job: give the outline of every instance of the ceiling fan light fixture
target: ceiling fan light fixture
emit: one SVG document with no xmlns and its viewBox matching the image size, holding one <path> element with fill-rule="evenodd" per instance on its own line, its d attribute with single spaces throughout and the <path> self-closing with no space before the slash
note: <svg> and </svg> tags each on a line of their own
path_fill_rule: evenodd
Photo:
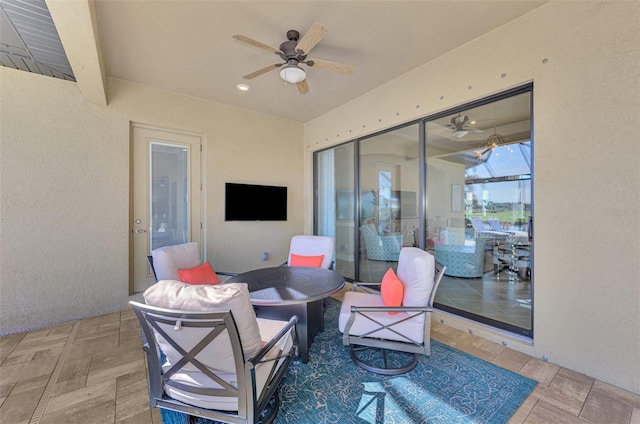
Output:
<svg viewBox="0 0 640 424">
<path fill-rule="evenodd" d="M 306 79 L 306 74 L 303 69 L 296 65 L 284 65 L 280 71 L 280 77 L 286 82 L 294 84 L 302 81 Z"/>
</svg>

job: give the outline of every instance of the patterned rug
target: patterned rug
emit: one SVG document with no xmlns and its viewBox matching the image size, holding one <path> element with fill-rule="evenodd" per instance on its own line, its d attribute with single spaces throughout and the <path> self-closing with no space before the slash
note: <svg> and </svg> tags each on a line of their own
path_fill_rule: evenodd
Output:
<svg viewBox="0 0 640 424">
<path fill-rule="evenodd" d="M 280 388 L 281 407 L 275 420 L 276 424 L 364 423 L 387 424 L 412 423 L 506 423 L 535 387 L 536 382 L 433 340 L 431 342 L 432 353 L 430 357 L 421 356 L 417 367 L 409 373 L 399 376 L 382 376 L 365 371 L 353 363 L 349 355 L 349 348 L 342 345 L 341 336 L 337 324 L 340 302 L 334 299 L 328 299 L 325 317 L 325 331 L 317 335 L 312 345 L 309 362 L 305 365 L 299 361 L 292 363 Z M 184 415 L 162 410 L 163 424 L 187 423 Z M 212 423 L 206 420 L 198 420 L 203 423 Z"/>
</svg>

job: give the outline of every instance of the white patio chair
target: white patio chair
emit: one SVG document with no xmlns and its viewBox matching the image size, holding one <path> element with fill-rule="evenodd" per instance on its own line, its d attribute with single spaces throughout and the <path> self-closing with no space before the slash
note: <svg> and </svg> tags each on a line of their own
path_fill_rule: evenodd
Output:
<svg viewBox="0 0 640 424">
<path fill-rule="evenodd" d="M 200 417 L 228 423 L 256 423 L 265 409 L 270 413 L 260 421 L 267 424 L 274 419 L 279 406 L 278 387 L 297 350 L 295 327 L 298 318 L 294 315 L 288 322 L 256 318 L 251 305 L 246 284 L 233 283 L 210 286 L 195 286 L 164 279 L 144 292 L 147 305 L 135 302 L 130 303 L 140 322 L 148 369 L 148 386 L 151 406 L 184 413 L 193 417 Z"/>
<path fill-rule="evenodd" d="M 405 247 L 400 252 L 397 270 L 397 276 L 403 286 L 402 306 L 385 306 L 381 295 L 361 292 L 357 292 L 358 286 L 372 286 L 381 284 L 363 283 L 354 284 L 354 291 L 345 293 L 339 316 L 339 329 L 343 334 L 343 344 L 350 347 L 351 358 L 357 365 L 371 372 L 386 375 L 398 375 L 412 370 L 418 364 L 418 354 L 430 355 L 430 339 L 431 315 L 434 298 L 445 268 L 436 262 L 431 254 L 415 247 Z M 411 353 L 403 364 L 393 364 L 387 360 L 388 350 Z M 365 358 L 373 357 L 368 351 L 372 349 L 379 350 L 382 358 L 370 360 Z"/>
</svg>

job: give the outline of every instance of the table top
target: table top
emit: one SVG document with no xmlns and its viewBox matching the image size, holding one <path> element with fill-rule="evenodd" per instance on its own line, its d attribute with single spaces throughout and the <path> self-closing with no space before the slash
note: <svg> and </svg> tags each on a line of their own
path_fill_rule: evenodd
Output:
<svg viewBox="0 0 640 424">
<path fill-rule="evenodd" d="M 345 283 L 344 277 L 335 271 L 321 268 L 280 266 L 278 267 L 258 269 L 240 274 L 227 280 L 226 283 L 247 283 L 252 303 L 256 305 L 277 305 L 310 302 L 328 297 L 342 289 Z"/>
</svg>

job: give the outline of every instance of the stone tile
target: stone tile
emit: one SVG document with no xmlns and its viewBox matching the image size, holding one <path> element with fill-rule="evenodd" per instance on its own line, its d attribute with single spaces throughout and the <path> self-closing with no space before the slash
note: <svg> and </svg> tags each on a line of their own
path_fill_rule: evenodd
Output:
<svg viewBox="0 0 640 424">
<path fill-rule="evenodd" d="M 538 401 L 538 399 L 533 396 L 529 396 L 522 404 L 510 419 L 507 424 L 520 424 L 524 423 L 527 418 Z"/>
<path fill-rule="evenodd" d="M 523 423 L 527 424 L 584 424 L 583 420 L 564 411 L 541 400 L 539 400 L 532 409 L 530 413 Z"/>
<path fill-rule="evenodd" d="M 116 386 L 115 379 L 86 387 L 57 396 L 50 398 L 42 418 L 41 424 L 78 423 L 114 423 Z"/>
<path fill-rule="evenodd" d="M 640 408 L 634 408 L 632 414 L 631 421 L 630 419 L 630 424 L 640 424 Z"/>
<path fill-rule="evenodd" d="M 592 423 L 629 423 L 631 419 L 634 408 L 630 405 L 601 391 L 594 390 L 589 395 L 580 414 L 580 417 Z"/>
<path fill-rule="evenodd" d="M 614 398 L 616 398 L 634 407 L 635 408 L 640 409 L 640 395 L 614 386 L 603 382 L 596 379 L 593 386 L 593 391 L 602 393 Z"/>
<path fill-rule="evenodd" d="M 79 357 L 67 359 L 61 368 L 56 383 L 60 384 L 71 380 L 82 379 L 86 380 L 89 371 L 89 367 L 91 363 L 92 355 Z"/>
<path fill-rule="evenodd" d="M 159 416 L 158 419 L 160 421 L 153 421 L 152 413 L 147 406 L 145 411 L 139 413 L 133 416 L 128 417 L 120 419 L 116 418 L 115 424 L 151 424 L 155 423 L 162 424 Z"/>
<path fill-rule="evenodd" d="M 562 368 L 548 386 L 538 385 L 534 391 L 534 396 L 546 402 L 575 416 L 579 415 L 585 401 L 591 389 L 594 379 L 572 371 Z"/>
<path fill-rule="evenodd" d="M 12 392 L 5 400 L 0 408 L 0 417 L 2 423 L 20 424 L 29 422 L 45 389 L 45 385 L 40 385 L 36 387 L 31 387 L 27 390 L 19 391 L 15 393 Z"/>
<path fill-rule="evenodd" d="M 15 333 L 17 334 L 12 334 L 4 336 L 0 338 L 0 366 L 4 362 L 5 358 L 10 355 L 15 348 L 22 340 L 26 335 L 28 333 Z"/>
<path fill-rule="evenodd" d="M 151 417 L 149 410 L 149 400 L 146 374 L 145 369 L 137 372 L 121 376 L 116 379 L 116 416 L 115 418 L 117 422 L 126 419 L 135 417 L 146 411 L 150 423 Z"/>
<path fill-rule="evenodd" d="M 46 357 L 37 360 L 4 366 L 0 366 L 0 385 L 8 384 L 32 379 L 46 375 L 50 375 L 53 371 L 58 359 L 57 357 Z"/>
<path fill-rule="evenodd" d="M 532 357 L 528 355 L 509 348 L 505 348 L 502 352 L 500 352 L 492 362 L 494 364 L 501 367 L 509 370 L 518 374 L 521 370 L 528 362 Z"/>
<path fill-rule="evenodd" d="M 559 366 L 546 362 L 536 358 L 531 358 L 519 373 L 523 375 L 539 382 L 539 386 L 547 387 L 560 370 Z"/>
</svg>

